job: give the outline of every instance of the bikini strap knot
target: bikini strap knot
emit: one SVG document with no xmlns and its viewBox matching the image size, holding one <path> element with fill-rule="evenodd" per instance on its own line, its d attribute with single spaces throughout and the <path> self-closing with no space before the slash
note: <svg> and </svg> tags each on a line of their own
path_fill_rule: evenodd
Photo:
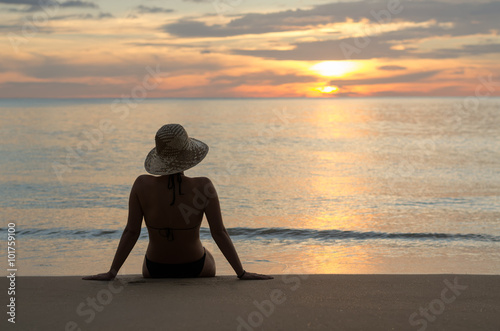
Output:
<svg viewBox="0 0 500 331">
<path fill-rule="evenodd" d="M 183 195 L 182 191 L 181 190 L 181 186 L 182 180 L 181 173 L 177 173 L 177 174 L 172 175 L 169 177 L 168 184 L 168 189 L 173 189 L 173 197 L 172 201 L 170 205 L 172 206 L 175 202 L 175 194 L 176 196 L 175 187 L 175 179 L 177 179 L 179 187 L 178 189 L 179 193 L 179 195 Z"/>
</svg>

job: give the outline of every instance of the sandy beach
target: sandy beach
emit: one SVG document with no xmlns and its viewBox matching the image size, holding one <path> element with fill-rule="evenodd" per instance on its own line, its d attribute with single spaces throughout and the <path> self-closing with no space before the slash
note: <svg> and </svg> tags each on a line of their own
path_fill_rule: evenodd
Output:
<svg viewBox="0 0 500 331">
<path fill-rule="evenodd" d="M 220 276 L 209 279 L 144 279 L 138 275 L 120 275 L 114 282 L 84 281 L 79 277 L 20 277 L 16 278 L 15 309 L 15 325 L 7 321 L 9 315 L 4 313 L 1 330 L 307 330 L 500 330 L 500 276 L 494 275 L 275 275 L 275 280 L 263 281 L 241 281 L 231 276 Z M 2 289 L 8 289 L 9 283 L 7 278 L 2 278 Z"/>
</svg>

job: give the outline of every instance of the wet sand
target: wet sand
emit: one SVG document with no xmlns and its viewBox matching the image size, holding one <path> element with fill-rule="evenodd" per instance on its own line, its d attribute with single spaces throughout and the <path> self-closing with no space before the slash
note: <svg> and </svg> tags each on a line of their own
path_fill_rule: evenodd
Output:
<svg viewBox="0 0 500 331">
<path fill-rule="evenodd" d="M 500 330 L 500 276 L 492 275 L 276 275 L 274 280 L 262 281 L 241 281 L 232 276 L 220 276 L 208 279 L 144 279 L 138 275 L 121 275 L 113 282 L 85 281 L 76 276 L 54 277 L 20 277 L 16 278 L 15 313 L 15 325 L 7 321 L 9 307 L 4 306 L 1 330 L 308 330 Z M 5 276 L 1 282 L 4 305 L 9 303 L 8 289 L 9 281 Z"/>
</svg>

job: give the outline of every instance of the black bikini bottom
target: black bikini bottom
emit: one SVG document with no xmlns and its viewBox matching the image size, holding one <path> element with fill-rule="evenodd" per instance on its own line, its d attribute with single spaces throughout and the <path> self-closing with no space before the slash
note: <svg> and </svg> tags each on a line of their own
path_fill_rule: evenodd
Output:
<svg viewBox="0 0 500 331">
<path fill-rule="evenodd" d="M 203 269 L 206 256 L 206 250 L 203 257 L 196 261 L 187 263 L 177 264 L 171 264 L 159 263 L 151 261 L 146 257 L 146 265 L 151 278 L 190 278 L 199 276 Z"/>
</svg>

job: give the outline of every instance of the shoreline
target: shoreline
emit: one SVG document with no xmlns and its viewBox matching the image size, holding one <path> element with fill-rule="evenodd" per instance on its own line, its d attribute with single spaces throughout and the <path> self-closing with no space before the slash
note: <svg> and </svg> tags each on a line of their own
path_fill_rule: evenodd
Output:
<svg viewBox="0 0 500 331">
<path fill-rule="evenodd" d="M 81 280 L 81 276 L 20 276 L 16 278 L 15 308 L 16 324 L 7 322 L 8 314 L 3 313 L 2 330 L 26 329 L 35 330 L 102 330 L 106 329 L 141 330 L 261 330 L 338 330 L 500 330 L 500 275 L 427 274 L 423 275 L 397 274 L 287 274 L 273 275 L 276 279 L 264 281 L 242 281 L 233 276 L 217 276 L 213 278 L 193 279 L 145 279 L 140 275 L 119 275 L 114 281 L 108 282 Z M 7 277 L 2 277 L 1 287 L 7 292 L 9 285 Z"/>
</svg>

